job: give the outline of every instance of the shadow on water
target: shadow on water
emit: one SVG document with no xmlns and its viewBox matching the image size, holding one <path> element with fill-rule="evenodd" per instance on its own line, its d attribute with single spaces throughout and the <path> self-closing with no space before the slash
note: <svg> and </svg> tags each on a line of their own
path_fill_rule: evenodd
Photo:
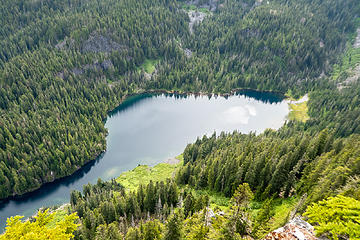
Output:
<svg viewBox="0 0 360 240">
<path fill-rule="evenodd" d="M 108 117 L 111 117 L 118 114 L 120 112 L 124 111 L 125 109 L 127 110 L 133 108 L 138 104 L 140 103 L 140 101 L 145 99 L 154 97 L 155 96 L 159 95 L 160 94 L 144 93 L 142 94 L 134 95 L 127 98 L 117 107 L 108 113 Z"/>
<path fill-rule="evenodd" d="M 143 93 L 134 95 L 129 97 L 122 103 L 117 107 L 108 113 L 108 117 L 111 117 L 126 109 L 130 109 L 134 107 L 141 102 L 141 100 L 160 96 L 173 97 L 177 99 L 186 99 L 191 96 L 196 97 L 194 98 L 200 97 L 205 95 L 197 93 L 164 93 L 158 92 L 160 93 Z M 237 96 L 244 96 L 247 98 L 256 99 L 254 100 L 260 101 L 264 103 L 270 103 L 270 104 L 282 102 L 285 98 L 283 94 L 274 92 L 243 89 L 245 90 L 239 90 L 232 94 L 221 96 L 214 94 L 206 94 L 210 100 L 213 97 L 217 98 L 218 97 L 223 97 L 227 99 L 228 97 L 236 95 Z"/>
<path fill-rule="evenodd" d="M 89 162 L 75 172 L 71 175 L 63 178 L 57 179 L 52 182 L 44 184 L 38 189 L 32 192 L 26 193 L 20 196 L 11 197 L 0 201 L 0 210 L 4 209 L 10 202 L 10 201 L 16 205 L 19 204 L 23 204 L 28 202 L 35 201 L 42 198 L 46 195 L 49 195 L 55 192 L 60 188 L 65 186 L 66 188 L 76 182 L 88 173 L 91 169 L 103 157 L 104 153 L 101 153 L 96 159 Z"/>
<path fill-rule="evenodd" d="M 275 103 L 279 103 L 283 101 L 285 96 L 280 93 L 268 92 L 264 92 L 252 90 L 240 90 L 236 92 L 237 97 L 238 96 L 244 96 L 247 98 L 251 98 L 264 103 L 268 103 L 272 104 Z"/>
<path fill-rule="evenodd" d="M 0 200 L 0 209 L 1 213 L 0 220 L 0 232 L 2 231 L 5 225 L 5 218 L 19 212 L 22 209 L 30 210 L 33 208 L 37 208 L 38 205 L 31 205 L 36 202 L 46 205 L 50 203 L 49 199 L 52 198 L 61 196 L 61 202 L 64 199 L 69 199 L 69 188 L 74 189 L 81 190 L 82 186 L 82 179 L 94 168 L 95 168 L 104 156 L 104 152 L 94 160 L 89 162 L 70 176 L 58 179 L 50 183 L 46 183 L 41 187 L 33 192 L 27 193 L 21 196 L 13 197 L 4 200 Z M 205 96 L 200 94 L 189 94 L 167 93 L 143 93 L 145 94 L 140 94 L 129 97 L 121 104 L 112 111 L 108 113 L 108 118 L 116 115 L 126 110 L 133 109 L 145 99 L 154 98 L 163 96 L 168 97 L 173 97 L 177 99 L 186 99 L 190 97 L 194 97 Z M 261 92 L 249 90 L 241 90 L 233 94 L 224 96 L 226 98 L 233 95 L 242 96 L 266 103 L 279 103 L 284 99 L 283 95 L 270 92 Z M 223 97 L 218 95 L 208 94 L 208 99 L 212 98 Z M 65 190 L 61 188 L 67 188 Z"/>
</svg>

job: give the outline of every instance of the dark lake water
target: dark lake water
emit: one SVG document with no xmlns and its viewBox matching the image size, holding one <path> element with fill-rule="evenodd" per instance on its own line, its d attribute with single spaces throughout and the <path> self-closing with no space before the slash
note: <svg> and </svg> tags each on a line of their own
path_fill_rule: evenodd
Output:
<svg viewBox="0 0 360 240">
<path fill-rule="evenodd" d="M 37 191 L 27 194 L 23 197 L 4 201 L 0 203 L 0 231 L 4 230 L 6 218 L 15 215 L 32 216 L 40 207 L 64 204 L 69 201 L 70 191 L 74 189 L 81 190 L 84 184 L 97 182 L 98 177 L 107 180 L 119 176 L 122 172 L 130 170 L 140 164 L 154 165 L 181 154 L 187 144 L 206 134 L 211 135 L 215 130 L 218 134 L 222 131 L 230 132 L 237 130 L 246 133 L 253 131 L 259 133 L 268 128 L 276 129 L 282 126 L 289 111 L 287 103 L 281 97 L 268 93 L 263 93 L 247 91 L 240 94 L 234 95 L 227 98 L 221 97 L 196 96 L 142 95 L 130 98 L 109 115 L 105 125 L 109 132 L 107 139 L 107 151 L 102 155 L 71 176 L 45 185 Z"/>
</svg>

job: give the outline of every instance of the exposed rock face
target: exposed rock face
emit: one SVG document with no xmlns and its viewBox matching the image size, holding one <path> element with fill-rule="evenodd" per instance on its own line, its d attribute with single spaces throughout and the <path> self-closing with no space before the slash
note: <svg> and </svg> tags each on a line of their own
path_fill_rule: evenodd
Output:
<svg viewBox="0 0 360 240">
<path fill-rule="evenodd" d="M 100 33 L 92 33 L 89 38 L 89 39 L 85 41 L 82 47 L 82 51 L 85 52 L 95 52 L 97 53 L 102 52 L 109 53 L 113 51 L 119 51 L 124 50 L 125 47 L 122 45 L 113 41 L 109 38 L 99 34 Z"/>
<path fill-rule="evenodd" d="M 206 15 L 205 13 L 196 11 L 189 11 L 188 14 L 190 20 L 189 25 L 190 34 L 191 33 L 193 33 L 193 28 L 194 24 L 198 24 L 202 22 L 204 19 Z"/>
<path fill-rule="evenodd" d="M 355 48 L 359 48 L 360 46 L 360 28 L 358 28 L 357 31 L 357 36 L 355 42 L 353 46 Z"/>
<path fill-rule="evenodd" d="M 113 62 L 112 64 L 111 60 L 105 60 L 101 63 L 98 63 L 97 61 L 92 64 L 88 64 L 84 65 L 79 68 L 73 68 L 70 72 L 74 74 L 75 75 L 79 75 L 84 73 L 85 71 L 90 70 L 98 71 L 101 70 L 106 70 L 114 67 Z M 56 76 L 60 77 L 60 78 L 64 79 L 64 72 L 59 72 Z"/>
<path fill-rule="evenodd" d="M 311 225 L 305 221 L 298 217 L 296 217 L 283 227 L 280 228 L 268 234 L 264 239 L 267 240 L 315 240 L 320 238 L 315 237 L 314 229 L 312 225 Z"/>
<path fill-rule="evenodd" d="M 192 54 L 192 51 L 189 49 L 185 48 L 184 51 L 184 52 L 187 57 L 187 58 L 191 58 Z"/>
</svg>

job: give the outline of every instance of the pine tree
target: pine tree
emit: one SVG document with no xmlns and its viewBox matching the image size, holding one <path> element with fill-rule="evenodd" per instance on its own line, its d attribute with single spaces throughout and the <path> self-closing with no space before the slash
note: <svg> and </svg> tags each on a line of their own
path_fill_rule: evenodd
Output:
<svg viewBox="0 0 360 240">
<path fill-rule="evenodd" d="M 164 235 L 163 240 L 178 240 L 183 239 L 183 234 L 182 230 L 183 226 L 183 216 L 182 212 L 178 211 L 175 211 L 174 214 L 172 214 L 167 222 Z"/>
</svg>

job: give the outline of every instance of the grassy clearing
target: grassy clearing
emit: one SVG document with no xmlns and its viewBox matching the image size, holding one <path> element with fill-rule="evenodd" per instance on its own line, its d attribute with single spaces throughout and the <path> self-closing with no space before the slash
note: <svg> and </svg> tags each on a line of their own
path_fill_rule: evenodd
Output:
<svg viewBox="0 0 360 240">
<path fill-rule="evenodd" d="M 182 10 L 183 9 L 186 11 L 195 11 L 202 12 L 206 14 L 210 14 L 211 13 L 209 9 L 205 8 L 198 8 L 196 5 L 190 4 L 191 5 L 187 4 L 183 4 L 182 6 Z"/>
<path fill-rule="evenodd" d="M 269 223 L 271 228 L 269 229 L 274 230 L 285 225 L 288 222 L 291 211 L 293 210 L 296 205 L 298 201 L 298 199 L 293 197 L 293 198 L 280 199 L 276 199 L 274 203 L 274 207 L 273 212 L 274 210 L 275 214 L 271 219 Z"/>
<path fill-rule="evenodd" d="M 151 74 L 155 71 L 156 67 L 155 69 L 156 64 L 161 60 L 159 59 L 146 59 L 143 64 L 141 64 L 140 68 L 139 66 L 139 70 L 140 72 L 142 68 L 146 73 Z"/>
<path fill-rule="evenodd" d="M 205 195 L 205 194 L 209 195 L 210 201 L 210 208 L 215 209 L 217 208 L 223 211 L 227 210 L 229 206 L 230 198 L 228 198 L 224 196 L 220 193 L 215 192 L 207 190 L 193 190 L 192 192 L 194 196 L 198 197 L 200 195 Z"/>
<path fill-rule="evenodd" d="M 289 104 L 290 108 L 290 112 L 288 116 L 289 121 L 290 120 L 294 120 L 298 121 L 305 122 L 310 118 L 308 114 L 308 109 L 307 102 L 301 102 L 303 103 Z"/>
<path fill-rule="evenodd" d="M 177 164 L 161 163 L 153 167 L 150 167 L 146 165 L 141 165 L 130 171 L 125 172 L 120 175 L 116 180 L 124 186 L 128 190 L 136 190 L 140 184 L 148 184 L 151 180 L 155 182 L 158 181 L 163 181 L 174 176 L 175 171 L 181 166 L 182 162 L 182 154 L 176 158 L 181 161 Z"/>
<path fill-rule="evenodd" d="M 55 213 L 54 217 L 47 225 L 48 228 L 54 228 L 56 226 L 56 222 L 57 223 L 64 219 L 67 214 L 67 210 L 63 209 L 59 210 L 56 210 Z"/>
<path fill-rule="evenodd" d="M 269 232 L 284 226 L 290 219 L 289 219 L 291 212 L 295 208 L 297 203 L 298 203 L 298 199 L 294 197 L 290 198 L 286 198 L 284 199 L 280 198 L 274 199 L 272 205 L 272 209 L 271 211 L 273 215 L 269 220 L 269 221 L 266 225 L 266 230 L 258 233 L 256 233 L 260 235 L 258 237 L 262 239 Z M 260 210 L 264 202 L 252 201 L 250 204 L 250 216 L 253 221 L 255 221 L 256 217 Z"/>
</svg>

